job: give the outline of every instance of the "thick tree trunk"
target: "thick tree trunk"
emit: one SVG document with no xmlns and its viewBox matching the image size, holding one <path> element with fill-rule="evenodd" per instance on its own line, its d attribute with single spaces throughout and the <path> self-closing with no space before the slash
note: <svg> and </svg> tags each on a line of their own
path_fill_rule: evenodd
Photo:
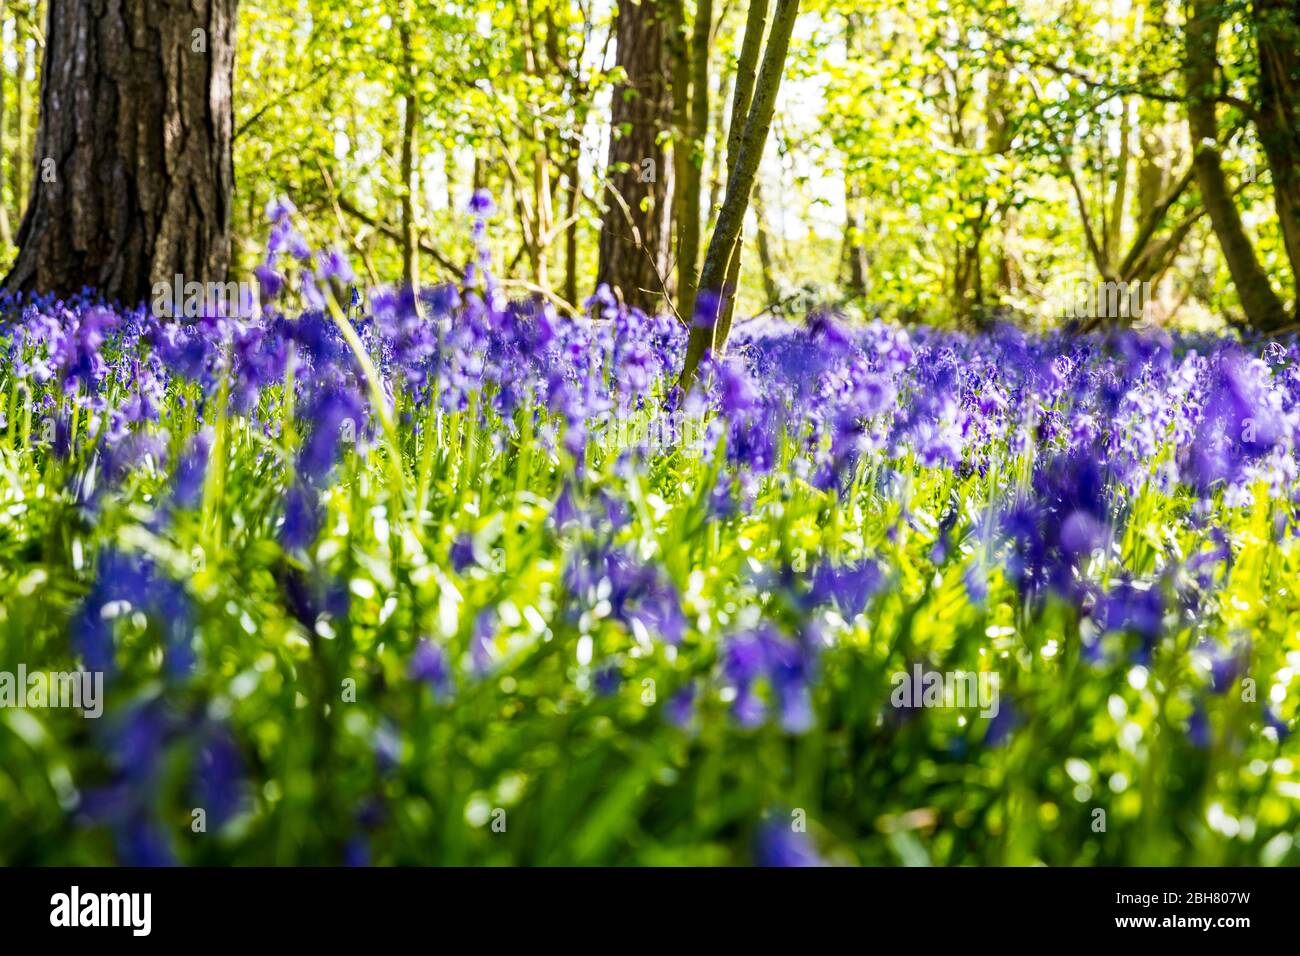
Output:
<svg viewBox="0 0 1300 956">
<path fill-rule="evenodd" d="M 665 172 L 665 151 L 659 134 L 671 124 L 671 100 L 668 83 L 666 6 L 657 0 L 622 1 L 617 12 L 617 61 L 627 76 L 614 91 L 608 159 L 608 192 L 599 245 L 598 282 L 621 290 L 626 303 L 652 312 L 663 300 L 662 278 L 668 271 L 671 220 Z"/>
<path fill-rule="evenodd" d="M 20 253 L 3 286 L 9 290 L 71 294 L 88 285 L 111 299 L 134 305 L 150 297 L 154 282 L 171 282 L 178 273 L 187 282 L 224 282 L 229 260 L 228 224 L 232 199 L 232 93 L 236 0 L 50 0 L 31 200 L 17 237 Z"/>
<path fill-rule="evenodd" d="M 1218 126 L 1216 112 L 1217 39 L 1221 23 L 1219 0 L 1195 0 L 1192 17 L 1186 30 L 1186 66 L 1187 108 L 1193 149 L 1195 177 L 1249 324 L 1257 330 L 1267 332 L 1285 325 L 1288 320 L 1284 307 L 1259 261 L 1252 243 L 1246 232 L 1222 167 L 1218 145 Z"/>
</svg>

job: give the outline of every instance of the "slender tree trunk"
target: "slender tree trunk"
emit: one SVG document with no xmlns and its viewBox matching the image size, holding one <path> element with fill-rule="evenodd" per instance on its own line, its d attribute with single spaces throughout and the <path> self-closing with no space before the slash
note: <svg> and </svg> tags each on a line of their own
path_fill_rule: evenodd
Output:
<svg viewBox="0 0 1300 956">
<path fill-rule="evenodd" d="M 997 253 L 995 283 L 999 306 L 1004 305 L 1006 297 L 1017 293 L 1019 284 L 1019 272 L 1012 251 L 1017 246 L 1017 218 L 1015 208 L 1003 207 L 1001 222 L 1001 237 Z"/>
<path fill-rule="evenodd" d="M 692 37 L 691 70 L 690 154 L 686 163 L 680 210 L 678 262 L 678 313 L 689 322 L 693 314 L 699 283 L 698 268 L 701 231 L 701 206 L 704 153 L 708 130 L 709 108 L 709 57 L 712 22 L 712 0 L 698 0 Z"/>
<path fill-rule="evenodd" d="M 549 153 L 551 146 L 540 118 L 535 118 L 532 127 L 532 214 L 530 251 L 533 268 L 533 281 L 540 289 L 549 290 L 549 248 L 552 238 L 553 211 Z M 523 17 L 523 35 L 526 71 L 540 86 L 546 82 L 541 61 L 542 51 L 536 37 L 536 24 L 532 0 L 528 0 L 519 7 Z"/>
<path fill-rule="evenodd" d="M 620 289 L 626 303 L 648 311 L 655 311 L 663 301 L 662 277 L 667 274 L 671 221 L 665 173 L 666 156 L 660 134 L 671 122 L 671 100 L 667 82 L 668 9 L 658 0 L 622 1 L 617 12 L 617 60 L 627 78 L 614 90 L 608 158 L 608 195 L 599 241 L 598 283 Z"/>
<path fill-rule="evenodd" d="M 772 122 L 794 24 L 799 8 L 799 0 L 777 0 L 776 10 L 752 101 L 735 160 L 731 165 L 726 194 L 708 249 L 700 279 L 700 289 L 720 290 L 725 279 L 734 247 L 742 226 Z M 718 314 L 698 316 L 692 324 L 679 386 L 684 392 L 690 389 L 701 359 L 706 351 L 717 351 L 725 347 L 725 335 L 716 337 Z"/>
<path fill-rule="evenodd" d="M 1143 262 L 1148 259 L 1155 247 L 1153 241 L 1156 233 L 1163 223 L 1170 209 L 1190 184 L 1195 176 L 1195 167 L 1189 167 L 1186 173 L 1176 182 L 1165 196 L 1154 199 L 1145 196 L 1139 204 L 1142 211 L 1142 217 L 1137 224 L 1137 232 L 1127 253 L 1109 275 L 1121 281 L 1131 281 Z"/>
<path fill-rule="evenodd" d="M 1288 319 L 1283 305 L 1258 259 L 1251 241 L 1245 230 L 1223 170 L 1218 145 L 1218 127 L 1215 104 L 1218 35 L 1221 24 L 1220 0 L 1194 0 L 1192 17 L 1186 29 L 1186 63 L 1187 107 L 1192 143 L 1195 151 L 1194 168 L 1201 194 L 1249 324 L 1257 330 L 1268 332 L 1285 325 Z"/>
<path fill-rule="evenodd" d="M 1149 125 L 1151 121 L 1145 116 L 1140 116 L 1138 137 L 1140 145 L 1138 157 L 1136 183 L 1136 221 L 1140 223 L 1145 221 L 1168 188 L 1170 163 L 1166 158 L 1166 146 L 1158 130 Z"/>
<path fill-rule="evenodd" d="M 134 305 L 150 296 L 154 284 L 181 275 L 188 281 L 225 281 L 229 255 L 228 227 L 233 186 L 231 89 L 233 77 L 236 0 L 205 0 L 195 3 L 130 0 L 50 0 L 32 198 L 18 235 L 19 256 L 4 284 L 7 290 L 72 294 L 88 284 L 110 298 Z"/>
<path fill-rule="evenodd" d="M 725 181 L 725 159 L 720 148 L 727 134 L 727 99 L 734 91 L 735 76 L 723 75 L 720 81 L 720 91 L 730 91 L 718 97 L 713 109 L 713 115 L 711 123 L 713 141 L 716 145 L 710 164 L 708 206 L 708 227 L 712 228 L 716 220 L 716 213 L 721 203 Z"/>
<path fill-rule="evenodd" d="M 575 148 L 568 165 L 565 216 L 567 223 L 565 230 L 565 268 L 564 299 L 571 304 L 577 304 L 579 296 L 578 291 L 578 261 L 579 227 L 577 216 L 581 196 L 579 178 L 579 156 Z M 662 209 L 659 215 L 667 217 Z"/>
<path fill-rule="evenodd" d="M 844 177 L 845 207 L 846 215 L 841 254 L 842 262 L 847 268 L 847 285 L 850 296 L 859 298 L 865 295 L 869 270 L 868 255 L 862 241 L 862 191 L 859 179 L 848 167 L 847 162 Z M 845 16 L 845 27 L 844 31 L 846 51 L 850 57 L 861 56 L 860 42 L 862 13 L 850 10 Z"/>
<path fill-rule="evenodd" d="M 3 170 L 3 159 L 6 154 L 6 143 L 7 145 L 5 104 L 6 88 L 6 73 L 4 69 L 5 54 L 4 29 L 4 18 L 0 16 L 0 175 Z M 13 240 L 8 206 L 3 202 L 3 195 L 0 195 L 0 243 L 7 251 Z M 0 3 L 0 11 L 4 10 L 4 5 Z"/>
<path fill-rule="evenodd" d="M 673 176 L 669 186 L 671 207 L 670 224 L 673 247 L 673 265 L 670 292 L 674 297 L 681 291 L 677 279 L 679 273 L 681 224 L 684 218 L 684 204 L 683 191 L 690 154 L 690 137 L 689 133 L 691 61 L 684 4 L 683 0 L 660 0 L 664 6 L 667 25 L 666 49 L 670 64 L 672 105 L 672 144 Z"/>
<path fill-rule="evenodd" d="M 728 135 L 726 158 L 729 165 L 728 181 L 733 176 L 746 120 L 752 104 L 759 60 L 762 50 L 768 11 L 768 0 L 752 0 L 748 12 L 733 94 L 732 119 Z M 744 242 L 743 223 L 731 251 L 721 291 L 722 299 L 716 337 L 725 342 L 733 320 L 736 295 L 738 288 Z"/>
<path fill-rule="evenodd" d="M 403 2 L 399 32 L 402 57 L 403 90 L 403 128 L 400 160 L 401 190 L 400 194 L 402 243 L 403 281 L 418 295 L 420 284 L 418 237 L 416 221 L 416 197 L 418 193 L 419 169 L 417 146 L 418 101 L 416 85 L 418 80 L 417 68 L 413 58 L 411 43 L 411 30 L 412 12 L 410 0 Z"/>
<path fill-rule="evenodd" d="M 768 304 L 779 302 L 780 296 L 775 277 L 774 259 L 771 252 L 767 226 L 767 213 L 761 183 L 756 181 L 753 196 L 753 206 L 757 223 L 756 240 L 764 289 Z M 733 296 L 728 308 L 734 308 L 735 297 Z"/>
<path fill-rule="evenodd" d="M 1122 115 L 1120 121 L 1120 147 L 1117 162 L 1116 177 L 1111 198 L 1111 206 L 1104 237 L 1103 252 L 1108 264 L 1108 269 L 1113 272 L 1117 264 L 1123 238 L 1123 223 L 1128 200 L 1129 168 L 1131 156 L 1131 138 L 1133 134 L 1132 107 L 1127 101 L 1121 101 Z"/>
<path fill-rule="evenodd" d="M 456 197 L 456 182 L 457 168 L 456 159 L 453 149 L 448 149 L 444 154 L 444 169 L 446 185 L 446 197 L 448 213 L 454 217 L 458 211 Z"/>
<path fill-rule="evenodd" d="M 846 175 L 845 191 L 846 207 L 846 218 L 842 241 L 842 259 L 847 269 L 847 286 L 849 294 L 856 299 L 865 295 L 868 270 L 866 251 L 859 240 L 862 230 L 862 219 L 860 213 L 860 193 Z"/>
</svg>

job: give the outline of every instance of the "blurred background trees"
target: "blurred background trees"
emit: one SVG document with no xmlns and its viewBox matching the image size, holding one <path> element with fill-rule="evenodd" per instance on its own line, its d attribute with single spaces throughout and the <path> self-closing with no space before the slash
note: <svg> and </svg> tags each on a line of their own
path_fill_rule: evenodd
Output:
<svg viewBox="0 0 1300 956">
<path fill-rule="evenodd" d="M 1226 320 L 1274 329 L 1293 324 L 1300 245 L 1300 37 L 1292 0 L 1113 0 L 804 0 L 799 9 L 771 128 L 738 232 L 736 320 L 828 304 L 860 316 L 976 326 L 1002 316 L 1033 324 L 1060 323 L 1080 283 L 1151 282 L 1154 321 L 1214 327 Z M 747 72 L 745 37 L 757 5 L 737 0 L 503 0 L 446 3 L 429 0 L 241 0 L 236 45 L 231 271 L 245 277 L 259 258 L 266 202 L 288 195 L 304 214 L 313 242 L 346 248 L 367 281 L 439 282 L 459 277 L 470 250 L 463 212 L 474 190 L 487 189 L 497 201 L 491 243 L 507 292 L 540 296 L 575 312 L 601 280 L 641 306 L 693 312 L 697 277 L 723 207 L 736 154 L 734 110 Z M 7 0 L 0 11 L 0 266 L 14 262 L 18 229 L 32 197 L 47 2 Z M 763 3 L 769 32 L 781 4 Z"/>
</svg>

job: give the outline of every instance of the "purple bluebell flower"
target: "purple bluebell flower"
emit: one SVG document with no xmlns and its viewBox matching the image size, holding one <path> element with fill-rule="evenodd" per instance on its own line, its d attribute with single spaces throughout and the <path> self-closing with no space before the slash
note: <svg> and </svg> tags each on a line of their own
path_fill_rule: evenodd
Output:
<svg viewBox="0 0 1300 956">
<path fill-rule="evenodd" d="M 722 657 L 722 674 L 734 693 L 732 715 L 740 726 L 752 729 L 767 721 L 768 707 L 759 690 L 761 684 L 765 685 L 775 699 L 782 728 L 789 733 L 804 733 L 812 727 L 814 718 L 811 701 L 811 683 L 809 650 L 798 643 L 782 637 L 768 624 L 754 630 L 737 633 L 724 642 Z"/>
<path fill-rule="evenodd" d="M 1160 591 L 1154 587 L 1139 587 L 1129 582 L 1122 582 L 1100 597 L 1091 614 L 1107 632 L 1133 632 L 1141 639 L 1141 646 L 1135 658 L 1136 663 L 1149 663 L 1151 653 L 1162 632 L 1164 611 L 1163 598 Z"/>
<path fill-rule="evenodd" d="M 597 694 L 606 697 L 616 695 L 622 683 L 622 674 L 619 662 L 614 658 L 603 663 L 593 671 L 592 682 Z"/>
<path fill-rule="evenodd" d="M 402 743 L 399 729 L 387 719 L 381 719 L 374 731 L 373 750 L 377 769 L 381 773 L 387 773 L 393 770 L 399 765 L 402 748 Z"/>
<path fill-rule="evenodd" d="M 864 559 L 853 563 L 837 565 L 822 561 L 814 570 L 809 598 L 813 605 L 832 604 L 849 620 L 863 612 L 872 596 L 878 592 L 883 582 L 884 575 L 878 563 L 869 559 Z"/>
<path fill-rule="evenodd" d="M 665 704 L 665 718 L 670 724 L 683 729 L 689 726 L 695 720 L 697 688 L 695 681 L 690 681 L 670 696 Z"/>
<path fill-rule="evenodd" d="M 355 281 L 355 274 L 345 255 L 336 249 L 330 249 L 320 254 L 318 273 L 320 278 L 325 281 L 336 280 L 345 285 L 349 285 Z M 353 288 L 353 296 L 356 296 L 356 292 Z"/>
<path fill-rule="evenodd" d="M 178 462 L 173 478 L 173 499 L 179 508 L 194 509 L 199 505 L 206 476 L 207 465 L 212 443 L 212 432 L 206 429 L 193 436 L 187 449 Z"/>
<path fill-rule="evenodd" d="M 318 484 L 323 481 L 334 464 L 341 449 L 355 444 L 359 439 L 364 423 L 362 401 L 353 390 L 341 388 L 327 388 L 317 393 L 304 412 L 304 419 L 312 424 L 311 434 L 301 448 L 298 458 L 298 471 L 309 483 Z"/>
<path fill-rule="evenodd" d="M 1020 721 L 1019 715 L 1016 709 L 1009 700 L 1003 698 L 999 700 L 997 713 L 989 718 L 983 741 L 984 746 L 994 748 L 1004 745 L 1010 738 Z"/>
<path fill-rule="evenodd" d="M 244 762 L 229 728 L 221 724 L 212 724 L 201 733 L 194 771 L 197 806 L 205 809 L 208 824 L 218 829 L 240 812 L 245 801 L 244 782 Z"/>
<path fill-rule="evenodd" d="M 362 833 L 349 838 L 344 845 L 343 866 L 351 868 L 362 868 L 371 866 L 371 851 L 369 838 Z"/>
<path fill-rule="evenodd" d="M 458 573 L 462 573 L 467 569 L 477 564 L 473 536 L 467 533 L 463 533 L 455 537 L 450 549 L 450 559 L 454 570 Z"/>
<path fill-rule="evenodd" d="M 1198 702 L 1188 720 L 1187 731 L 1188 740 L 1199 749 L 1205 749 L 1211 746 L 1213 736 L 1208 716 L 1203 705 Z"/>
<path fill-rule="evenodd" d="M 312 488 L 301 482 L 296 482 L 285 492 L 284 517 L 280 532 L 280 541 L 286 549 L 295 550 L 307 548 L 314 542 L 319 532 L 323 516 L 323 510 L 319 502 L 318 493 Z"/>
<path fill-rule="evenodd" d="M 1291 731 L 1290 727 L 1286 721 L 1282 719 L 1275 708 L 1269 705 L 1265 705 L 1264 710 L 1264 717 L 1265 725 L 1273 729 L 1277 736 L 1278 742 L 1285 741 L 1289 736 Z"/>
<path fill-rule="evenodd" d="M 475 672 L 481 676 L 489 673 L 494 665 L 496 654 L 493 644 L 497 624 L 496 613 L 493 608 L 484 608 L 476 615 L 470 641 L 471 662 Z"/>
<path fill-rule="evenodd" d="M 484 189 L 474 191 L 469 204 L 469 212 L 476 217 L 485 218 L 491 215 L 495 210 L 495 204 L 490 193 Z"/>
<path fill-rule="evenodd" d="M 421 638 L 410 660 L 408 668 L 408 676 L 413 680 L 424 682 L 432 688 L 436 699 L 440 699 L 450 693 L 452 677 L 450 661 L 444 649 L 427 638 Z"/>
<path fill-rule="evenodd" d="M 754 855 L 756 865 L 762 867 L 819 867 L 827 865 L 817 852 L 805 832 L 796 832 L 788 818 L 783 819 L 778 816 L 760 825 L 756 833 Z"/>
</svg>

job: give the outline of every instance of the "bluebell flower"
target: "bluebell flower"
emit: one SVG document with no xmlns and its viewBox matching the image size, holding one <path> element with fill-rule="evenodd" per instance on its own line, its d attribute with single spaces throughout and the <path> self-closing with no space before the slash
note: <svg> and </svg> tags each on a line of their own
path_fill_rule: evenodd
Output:
<svg viewBox="0 0 1300 956">
<path fill-rule="evenodd" d="M 381 718 L 374 732 L 373 749 L 377 769 L 381 773 L 387 773 L 395 769 L 398 765 L 400 760 L 402 745 L 400 734 L 396 726 L 386 719 Z"/>
<path fill-rule="evenodd" d="M 606 697 L 616 695 L 622 683 L 622 675 L 619 663 L 615 658 L 605 662 L 595 669 L 592 676 L 593 685 L 598 695 Z"/>
<path fill-rule="evenodd" d="M 671 724 L 680 728 L 686 728 L 694 721 L 696 709 L 696 700 L 697 688 L 695 682 L 691 681 L 670 696 L 665 704 L 665 719 Z"/>
<path fill-rule="evenodd" d="M 302 482 L 296 482 L 286 491 L 284 509 L 284 518 L 280 533 L 280 541 L 286 549 L 293 550 L 304 549 L 312 544 L 319 533 L 324 514 L 316 491 Z"/>
<path fill-rule="evenodd" d="M 197 805 L 205 810 L 208 824 L 214 828 L 220 828 L 242 810 L 245 800 L 243 759 L 229 728 L 223 724 L 214 723 L 205 728 L 201 735 L 194 773 Z"/>
<path fill-rule="evenodd" d="M 984 746 L 994 748 L 1001 746 L 1007 742 L 1016 728 L 1019 724 L 1019 715 L 1009 700 L 1003 698 L 998 701 L 998 712 L 989 719 L 983 741 Z"/>
<path fill-rule="evenodd" d="M 118 865 L 128 867 L 159 868 L 176 866 L 178 861 L 166 832 L 157 824 L 145 818 L 135 818 L 118 830 L 115 841 Z"/>
<path fill-rule="evenodd" d="M 490 216 L 495 211 L 495 204 L 490 193 L 484 189 L 474 191 L 469 204 L 469 210 L 472 215 L 482 218 Z"/>
<path fill-rule="evenodd" d="M 1203 705 L 1198 702 L 1188 720 L 1187 729 L 1188 740 L 1197 748 L 1206 749 L 1212 744 L 1212 731 L 1209 720 Z"/>
<path fill-rule="evenodd" d="M 869 559 L 863 559 L 850 564 L 834 565 L 827 561 L 820 562 L 814 570 L 809 598 L 813 606 L 833 603 L 846 619 L 851 620 L 864 611 L 870 598 L 879 591 L 885 575 L 878 563 Z"/>
<path fill-rule="evenodd" d="M 358 442 L 363 425 L 363 402 L 351 389 L 327 388 L 317 392 L 304 410 L 303 418 L 312 424 L 311 434 L 300 449 L 297 462 L 299 474 L 310 483 L 319 484 L 326 478 L 344 444 Z"/>
<path fill-rule="evenodd" d="M 493 644 L 496 627 L 496 614 L 493 608 L 484 608 L 476 616 L 470 640 L 471 661 L 475 672 L 481 675 L 487 674 L 493 667 L 495 655 Z"/>
<path fill-rule="evenodd" d="M 1141 639 L 1141 645 L 1134 662 L 1146 664 L 1162 632 L 1164 609 L 1162 593 L 1156 587 L 1140 588 L 1129 582 L 1122 582 L 1100 598 L 1091 613 L 1094 619 L 1098 621 L 1106 632 L 1133 632 Z"/>
<path fill-rule="evenodd" d="M 210 430 L 203 430 L 193 436 L 186 451 L 179 460 L 173 478 L 173 499 L 180 508 L 190 509 L 198 507 L 201 498 L 212 441 L 212 434 Z"/>
<path fill-rule="evenodd" d="M 796 832 L 787 818 L 783 820 L 778 817 L 761 824 L 756 833 L 754 850 L 755 864 L 761 867 L 818 867 L 827 865 L 817 852 L 806 833 Z"/>
<path fill-rule="evenodd" d="M 351 836 L 345 843 L 343 865 L 350 868 L 362 868 L 371 866 L 370 839 L 363 834 Z"/>
<path fill-rule="evenodd" d="M 321 279 L 327 281 L 336 280 L 345 285 L 350 285 L 355 279 L 355 275 L 345 255 L 336 249 L 330 249 L 320 254 L 318 258 L 319 264 L 318 274 Z M 359 301 L 354 288 L 353 295 Z"/>
<path fill-rule="evenodd" d="M 427 638 L 421 638 L 411 658 L 408 668 L 408 676 L 414 680 L 426 683 L 433 690 L 436 700 L 450 693 L 452 677 L 450 661 L 444 649 Z"/>
<path fill-rule="evenodd" d="M 455 538 L 451 546 L 449 556 L 454 570 L 458 573 L 462 573 L 467 569 L 477 564 L 473 536 L 467 533 L 462 533 Z"/>
<path fill-rule="evenodd" d="M 1289 736 L 1291 731 L 1287 722 L 1283 720 L 1275 709 L 1271 706 L 1265 704 L 1264 711 L 1264 717 L 1266 726 L 1271 727 L 1275 732 L 1279 742 L 1286 740 Z"/>
</svg>

